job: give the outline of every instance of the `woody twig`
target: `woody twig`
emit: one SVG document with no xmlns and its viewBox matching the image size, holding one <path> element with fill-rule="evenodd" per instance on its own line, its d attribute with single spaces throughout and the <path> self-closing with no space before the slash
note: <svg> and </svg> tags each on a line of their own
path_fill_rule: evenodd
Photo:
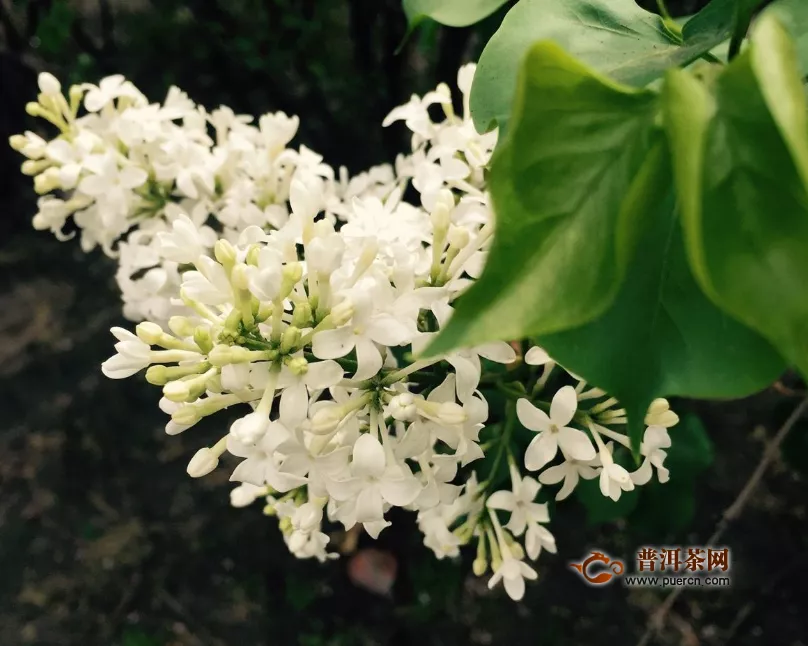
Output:
<svg viewBox="0 0 808 646">
<path fill-rule="evenodd" d="M 781 444 L 796 423 L 808 408 L 808 398 L 805 398 L 794 410 L 777 432 L 764 451 L 758 464 L 743 488 L 736 498 L 724 512 L 713 534 L 708 540 L 708 544 L 717 544 L 731 523 L 741 515 L 754 492 L 768 468 L 778 455 Z M 673 605 L 686 588 L 680 587 L 672 591 L 649 619 L 645 632 L 639 642 L 637 646 L 648 646 L 653 636 L 661 630 Z"/>
</svg>

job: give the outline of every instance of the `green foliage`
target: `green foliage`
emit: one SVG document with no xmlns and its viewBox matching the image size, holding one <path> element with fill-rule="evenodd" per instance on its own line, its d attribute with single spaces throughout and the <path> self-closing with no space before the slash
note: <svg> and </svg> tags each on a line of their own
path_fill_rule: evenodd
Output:
<svg viewBox="0 0 808 646">
<path fill-rule="evenodd" d="M 778 0 L 765 9 L 764 15 L 775 16 L 789 31 L 795 43 L 803 71 L 808 71 L 808 4 L 803 0 Z"/>
<path fill-rule="evenodd" d="M 516 94 L 512 127 L 493 164 L 491 189 L 498 217 L 498 231 L 483 275 L 458 303 L 453 319 L 429 351 L 440 352 L 454 345 L 473 345 L 487 340 L 535 336 L 557 361 L 618 398 L 628 411 L 630 436 L 635 447 L 640 443 L 646 406 L 657 396 L 740 397 L 764 388 L 785 368 L 781 359 L 763 339 L 722 312 L 701 292 L 688 266 L 669 181 L 668 146 L 659 125 L 659 97 L 655 92 L 622 87 L 594 73 L 551 43 L 539 43 L 527 55 Z"/>
<path fill-rule="evenodd" d="M 491 14 L 509 0 L 403 0 L 403 8 L 408 20 L 410 30 L 415 29 L 424 19 L 431 19 L 441 24 L 453 27 L 464 27 L 479 22 Z"/>
<path fill-rule="evenodd" d="M 54 56 L 63 51 L 70 36 L 71 27 L 76 18 L 75 11 L 67 0 L 56 0 L 37 25 L 36 36 L 39 42 L 38 46 L 42 54 L 46 56 Z"/>
<path fill-rule="evenodd" d="M 689 64 L 731 36 L 735 19 L 734 0 L 716 0 L 685 24 L 681 38 L 658 16 L 637 6 L 634 0 L 521 0 L 506 16 L 500 28 L 483 51 L 472 91 L 471 108 L 478 130 L 488 130 L 496 124 L 503 126 L 508 123 L 520 64 L 531 46 L 539 40 L 553 40 L 579 60 L 623 83 L 643 85 L 659 77 L 670 67 Z"/>
<path fill-rule="evenodd" d="M 795 53 L 782 26 L 771 16 L 762 19 L 751 46 L 717 78 L 714 95 L 701 83 L 683 72 L 671 72 L 666 93 L 666 123 L 671 138 L 689 256 L 695 275 L 706 293 L 721 307 L 764 336 L 804 374 L 808 373 L 808 304 L 803 291 L 808 281 L 808 137 L 808 120 Z"/>
<path fill-rule="evenodd" d="M 436 353 L 455 345 L 473 345 L 484 338 L 517 338 L 561 330 L 590 321 L 608 307 L 620 283 L 631 248 L 631 236 L 617 236 L 618 229 L 629 233 L 649 196 L 644 161 L 651 147 L 656 96 L 653 92 L 620 87 L 596 75 L 552 43 L 544 42 L 535 46 L 528 54 L 517 94 L 513 128 L 494 163 L 490 184 L 498 215 L 498 232 L 482 277 L 459 303 L 449 326 L 429 350 Z M 590 146 L 581 146 L 580 131 L 585 130 L 591 138 Z"/>
</svg>

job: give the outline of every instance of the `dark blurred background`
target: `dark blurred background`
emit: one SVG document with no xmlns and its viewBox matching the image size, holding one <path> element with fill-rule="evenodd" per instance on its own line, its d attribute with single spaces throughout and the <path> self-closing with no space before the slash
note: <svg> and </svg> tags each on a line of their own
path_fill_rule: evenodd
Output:
<svg viewBox="0 0 808 646">
<path fill-rule="evenodd" d="M 19 173 L 20 157 L 4 144 L 10 134 L 41 127 L 24 115 L 24 104 L 36 95 L 36 73 L 48 69 L 68 85 L 122 72 L 157 102 L 174 83 L 210 109 L 223 104 L 250 115 L 279 109 L 302 117 L 297 141 L 323 154 L 328 162 L 355 171 L 392 159 L 409 141 L 403 128 L 381 129 L 380 122 L 392 107 L 444 80 L 453 84 L 458 65 L 475 59 L 501 20 L 504 10 L 470 29 L 447 29 L 428 23 L 395 54 L 407 30 L 399 0 L 40 0 L 0 0 L 0 609 L 0 646 L 32 644 L 46 646 L 302 646 L 506 644 L 634 645 L 663 596 L 659 590 L 588 589 L 566 564 L 595 547 L 629 560 L 639 544 L 695 544 L 705 541 L 756 465 L 768 438 L 798 400 L 783 386 L 742 402 L 707 404 L 676 402 L 676 410 L 698 412 L 714 446 L 715 462 L 706 470 L 679 485 L 688 495 L 680 499 L 659 492 L 622 512 L 628 520 L 599 517 L 574 500 L 556 509 L 552 526 L 561 551 L 539 559 L 540 580 L 517 605 L 470 574 L 470 562 L 439 562 L 422 546 L 411 517 L 402 514 L 376 545 L 397 568 L 392 592 L 385 596 L 365 589 L 353 573 L 369 561 L 368 540 L 341 560 L 324 565 L 297 561 L 287 554 L 274 520 L 263 518 L 259 505 L 243 511 L 229 508 L 225 468 L 198 482 L 185 476 L 186 461 L 227 419 L 167 439 L 157 391 L 141 380 L 109 381 L 100 374 L 99 365 L 112 351 L 110 325 L 124 324 L 112 275 L 114 262 L 30 228 L 36 202 L 30 180 Z M 742 517 L 724 536 L 734 555 L 732 589 L 688 592 L 677 601 L 658 644 L 808 645 L 803 590 L 808 570 L 803 471 L 808 461 L 808 434 L 803 427 L 792 434 L 785 452 Z M 687 15 L 704 3 L 697 0 L 667 1 L 672 14 Z"/>
</svg>

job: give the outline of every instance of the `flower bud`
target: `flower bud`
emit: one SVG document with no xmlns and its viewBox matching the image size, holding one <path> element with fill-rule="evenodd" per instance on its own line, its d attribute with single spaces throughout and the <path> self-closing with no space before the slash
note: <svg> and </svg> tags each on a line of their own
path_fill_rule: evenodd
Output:
<svg viewBox="0 0 808 646">
<path fill-rule="evenodd" d="M 348 323 L 354 314 L 354 306 L 351 300 L 346 298 L 333 308 L 330 315 L 334 326 L 336 327 L 340 327 Z"/>
<path fill-rule="evenodd" d="M 268 416 L 264 414 L 256 412 L 252 412 L 237 420 L 231 425 L 230 432 L 236 439 L 244 444 L 251 445 L 256 443 L 263 437 L 267 430 L 270 422 Z"/>
<path fill-rule="evenodd" d="M 191 398 L 191 388 L 188 381 L 177 379 L 166 384 L 163 388 L 163 394 L 166 399 L 176 402 L 184 402 Z"/>
<path fill-rule="evenodd" d="M 670 409 L 668 400 L 662 398 L 657 398 L 650 405 L 645 418 L 645 423 L 650 426 L 662 426 L 668 428 L 677 424 L 679 420 L 678 415 Z"/>
<path fill-rule="evenodd" d="M 453 402 L 444 402 L 439 405 L 437 416 L 440 422 L 449 425 L 458 425 L 464 423 L 468 417 L 462 406 L 459 405 Z"/>
<path fill-rule="evenodd" d="M 233 267 L 231 275 L 231 282 L 234 287 L 239 290 L 249 290 L 249 278 L 247 270 L 247 264 L 239 263 Z"/>
<path fill-rule="evenodd" d="M 27 146 L 28 142 L 28 138 L 23 135 L 16 134 L 9 137 L 9 144 L 12 149 L 18 152 L 20 152 Z"/>
<path fill-rule="evenodd" d="M 194 335 L 195 327 L 189 318 L 182 316 L 172 316 L 167 323 L 169 328 L 177 337 L 190 337 Z"/>
<path fill-rule="evenodd" d="M 303 357 L 294 357 L 288 361 L 287 366 L 292 373 L 297 376 L 305 375 L 308 371 L 308 361 Z"/>
<path fill-rule="evenodd" d="M 38 85 L 41 93 L 50 96 L 61 94 L 61 85 L 54 75 L 47 72 L 41 72 L 38 77 Z"/>
<path fill-rule="evenodd" d="M 208 353 L 208 359 L 213 366 L 220 367 L 233 363 L 238 363 L 249 359 L 240 359 L 240 351 L 245 350 L 239 346 L 215 345 Z"/>
<path fill-rule="evenodd" d="M 294 350 L 300 342 L 301 336 L 300 329 L 294 326 L 289 326 L 283 333 L 281 338 L 280 349 L 281 354 L 287 354 Z"/>
<path fill-rule="evenodd" d="M 204 447 L 195 454 L 190 461 L 187 467 L 187 474 L 194 478 L 198 478 L 206 475 L 210 473 L 217 467 L 219 460 L 213 451 L 208 447 Z"/>
<path fill-rule="evenodd" d="M 75 85 L 70 87 L 68 94 L 70 102 L 70 108 L 74 115 L 76 114 L 81 103 L 84 93 L 84 91 L 80 85 Z"/>
<path fill-rule="evenodd" d="M 37 160 L 29 159 L 21 164 L 21 172 L 27 176 L 35 176 L 42 172 L 46 169 L 51 166 L 51 162 L 48 160 Z"/>
<path fill-rule="evenodd" d="M 390 402 L 388 412 L 393 418 L 399 421 L 410 421 L 414 420 L 417 414 L 417 409 L 413 395 L 410 393 L 402 393 L 392 398 Z"/>
<path fill-rule="evenodd" d="M 305 547 L 309 539 L 309 534 L 296 530 L 294 530 L 289 538 L 288 545 L 289 551 L 293 554 L 297 553 Z"/>
<path fill-rule="evenodd" d="M 60 180 L 58 170 L 52 167 L 34 177 L 34 189 L 37 194 L 42 195 L 58 189 L 60 186 Z"/>
<path fill-rule="evenodd" d="M 339 425 L 345 416 L 341 406 L 336 404 L 331 405 L 326 405 L 317 410 L 311 419 L 311 432 L 317 435 L 327 435 L 333 432 Z"/>
<path fill-rule="evenodd" d="M 311 502 L 307 502 L 296 509 L 292 517 L 292 526 L 296 529 L 306 533 L 311 533 L 319 527 L 323 517 L 323 511 L 321 507 Z"/>
<path fill-rule="evenodd" d="M 187 430 L 192 425 L 182 425 L 178 424 L 172 420 L 170 420 L 166 423 L 165 430 L 166 434 L 170 436 L 177 435 Z"/>
<path fill-rule="evenodd" d="M 193 333 L 193 338 L 194 342 L 200 349 L 204 353 L 209 353 L 214 349 L 213 342 L 210 331 L 207 327 L 197 326 Z"/>
<path fill-rule="evenodd" d="M 157 324 L 147 321 L 139 323 L 136 327 L 136 334 L 141 340 L 150 345 L 154 345 L 158 344 L 164 333 L 161 327 Z"/>
<path fill-rule="evenodd" d="M 456 249 L 461 249 L 468 245 L 470 238 L 470 234 L 466 228 L 450 225 L 447 238 L 450 246 Z"/>
<path fill-rule="evenodd" d="M 488 565 L 487 561 L 483 558 L 476 558 L 473 562 L 472 567 L 473 573 L 477 576 L 482 576 L 487 571 Z"/>
<path fill-rule="evenodd" d="M 301 280 L 303 273 L 303 268 L 301 262 L 291 262 L 283 266 L 281 288 L 279 296 L 281 298 L 286 298 L 294 288 L 297 283 Z"/>
<path fill-rule="evenodd" d="M 167 384 L 168 380 L 168 368 L 160 364 L 149 366 L 146 372 L 145 377 L 148 383 L 158 386 L 163 386 Z"/>
<path fill-rule="evenodd" d="M 43 107 L 38 103 L 36 102 L 30 102 L 26 104 L 25 109 L 26 113 L 34 117 L 40 117 L 44 115 L 45 111 Z"/>
<path fill-rule="evenodd" d="M 237 252 L 231 243 L 224 239 L 218 239 L 214 246 L 214 256 L 218 262 L 226 268 L 231 267 L 235 264 L 237 257 Z"/>
<path fill-rule="evenodd" d="M 186 405 L 179 408 L 172 413 L 171 416 L 172 421 L 181 426 L 189 427 L 201 420 L 201 416 L 198 407 L 194 405 Z"/>
<path fill-rule="evenodd" d="M 266 489 L 249 483 L 244 483 L 230 491 L 230 501 L 232 506 L 239 508 L 245 507 L 251 504 L 260 496 L 265 493 Z"/>
<path fill-rule="evenodd" d="M 291 325 L 301 329 L 311 327 L 312 321 L 312 314 L 313 316 L 311 305 L 307 302 L 296 303 L 293 313 Z"/>
<path fill-rule="evenodd" d="M 257 267 L 259 264 L 259 260 L 261 248 L 259 245 L 251 245 L 246 255 L 245 261 L 247 265 L 253 266 Z"/>
</svg>

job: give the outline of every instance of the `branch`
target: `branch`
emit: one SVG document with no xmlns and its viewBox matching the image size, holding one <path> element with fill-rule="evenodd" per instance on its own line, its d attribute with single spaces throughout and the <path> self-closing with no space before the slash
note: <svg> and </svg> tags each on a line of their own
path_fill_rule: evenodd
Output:
<svg viewBox="0 0 808 646">
<path fill-rule="evenodd" d="M 778 455 L 781 444 L 796 423 L 808 408 L 808 397 L 796 407 L 789 417 L 777 432 L 766 448 L 756 468 L 743 488 L 731 505 L 725 510 L 713 534 L 706 543 L 709 545 L 716 544 L 720 539 L 730 524 L 741 515 L 754 492 L 768 468 Z M 662 628 L 666 617 L 676 600 L 686 588 L 680 587 L 672 591 L 649 620 L 648 625 L 637 646 L 647 646 L 652 636 Z"/>
</svg>

